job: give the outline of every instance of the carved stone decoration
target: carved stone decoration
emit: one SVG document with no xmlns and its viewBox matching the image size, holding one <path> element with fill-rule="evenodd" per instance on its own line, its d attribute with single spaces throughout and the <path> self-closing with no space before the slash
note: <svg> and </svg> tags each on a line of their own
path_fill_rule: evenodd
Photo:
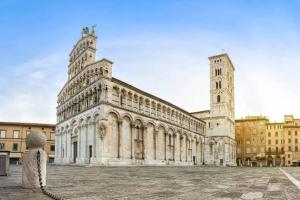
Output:
<svg viewBox="0 0 300 200">
<path fill-rule="evenodd" d="M 99 134 L 101 140 L 103 140 L 106 135 L 106 124 L 103 122 L 101 122 L 98 127 L 97 129 L 97 133 Z"/>
</svg>

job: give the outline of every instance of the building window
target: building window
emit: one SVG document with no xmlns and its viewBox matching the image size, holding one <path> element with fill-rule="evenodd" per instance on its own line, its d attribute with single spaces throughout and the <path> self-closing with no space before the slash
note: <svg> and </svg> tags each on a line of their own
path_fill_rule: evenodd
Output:
<svg viewBox="0 0 300 200">
<path fill-rule="evenodd" d="M 50 140 L 55 140 L 55 133 L 51 132 L 50 135 Z"/>
<path fill-rule="evenodd" d="M 271 147 L 269 147 L 268 150 L 269 154 L 271 151 Z"/>
<path fill-rule="evenodd" d="M 219 81 L 219 88 L 221 89 L 222 88 L 221 85 L 221 81 Z"/>
<path fill-rule="evenodd" d="M 296 130 L 295 132 L 295 136 L 299 135 L 298 134 Z"/>
<path fill-rule="evenodd" d="M 268 133 L 268 137 L 271 137 L 271 133 L 269 131 Z"/>
<path fill-rule="evenodd" d="M 295 142 L 296 143 L 298 143 L 298 139 L 296 137 Z"/>
<path fill-rule="evenodd" d="M 280 152 L 279 151 L 278 147 L 276 147 L 276 153 Z"/>
<path fill-rule="evenodd" d="M 278 137 L 278 132 L 275 132 L 275 136 Z"/>
<path fill-rule="evenodd" d="M 268 140 L 268 144 L 271 144 L 271 140 Z"/>
<path fill-rule="evenodd" d="M 291 135 L 291 131 L 288 131 L 288 135 L 290 136 Z"/>
<path fill-rule="evenodd" d="M 13 151 L 18 151 L 18 144 L 17 143 L 13 143 Z"/>
<path fill-rule="evenodd" d="M 221 99 L 220 95 L 218 95 L 217 98 L 217 103 L 220 103 Z"/>
<path fill-rule="evenodd" d="M 13 138 L 17 139 L 18 138 L 19 138 L 20 131 L 18 130 L 14 130 L 13 133 Z"/>
<path fill-rule="evenodd" d="M 295 146 L 295 151 L 298 151 L 298 146 Z"/>
<path fill-rule="evenodd" d="M 291 138 L 289 138 L 288 141 L 288 143 L 291 143 Z"/>
<path fill-rule="evenodd" d="M 51 145 L 50 147 L 50 151 L 55 151 L 55 145 Z"/>
<path fill-rule="evenodd" d="M 288 148 L 288 151 L 292 151 L 292 149 L 290 145 Z"/>
<path fill-rule="evenodd" d="M 288 154 L 288 158 L 290 158 L 290 154 Z"/>
<path fill-rule="evenodd" d="M 278 144 L 278 140 L 276 138 L 276 144 Z"/>
<path fill-rule="evenodd" d="M 3 149 L 5 149 L 5 143 L 0 143 L 0 150 Z"/>
<path fill-rule="evenodd" d="M 250 148 L 246 148 L 246 153 L 251 153 L 251 149 Z"/>
<path fill-rule="evenodd" d="M 0 133 L 0 138 L 6 138 L 6 130 L 1 130 Z"/>
</svg>

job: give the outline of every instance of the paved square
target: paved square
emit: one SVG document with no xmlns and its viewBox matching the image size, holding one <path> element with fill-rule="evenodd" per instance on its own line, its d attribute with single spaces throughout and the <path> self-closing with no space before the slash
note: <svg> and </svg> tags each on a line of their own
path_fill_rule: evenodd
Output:
<svg viewBox="0 0 300 200">
<path fill-rule="evenodd" d="M 300 199 L 300 190 L 281 172 L 279 168 L 245 168 L 197 167 L 88 167 L 66 166 L 48 166 L 48 170 L 47 189 L 53 193 L 60 195 L 66 199 L 171 199 L 173 200 L 178 199 L 203 199 L 205 200 L 216 199 Z M 0 199 L 6 200 L 15 199 L 25 200 L 34 199 L 49 199 L 37 190 L 22 189 L 21 184 L 21 166 L 11 166 L 11 176 L 7 177 L 0 177 Z M 300 168 L 281 168 L 298 180 L 300 180 Z"/>
</svg>

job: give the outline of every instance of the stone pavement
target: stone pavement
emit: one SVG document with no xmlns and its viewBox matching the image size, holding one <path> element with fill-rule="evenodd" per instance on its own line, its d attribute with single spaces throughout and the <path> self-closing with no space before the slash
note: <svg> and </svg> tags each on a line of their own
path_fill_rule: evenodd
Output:
<svg viewBox="0 0 300 200">
<path fill-rule="evenodd" d="M 146 199 L 195 200 L 201 199 L 205 200 L 256 199 L 291 199 L 296 200 L 300 199 L 300 190 L 277 168 L 241 168 L 237 167 L 233 168 L 211 167 L 109 167 L 89 167 L 67 166 L 54 166 L 48 166 L 47 178 L 47 189 L 53 193 L 61 196 L 66 199 L 83 200 L 95 199 L 99 200 L 114 199 L 132 199 L 137 200 Z M 49 199 L 37 190 L 30 190 L 21 188 L 21 166 L 11 166 L 11 176 L 7 177 L 0 177 L 0 200 L 30 200 L 34 199 L 43 200 Z M 281 168 L 299 180 L 300 180 L 300 168 Z"/>
</svg>

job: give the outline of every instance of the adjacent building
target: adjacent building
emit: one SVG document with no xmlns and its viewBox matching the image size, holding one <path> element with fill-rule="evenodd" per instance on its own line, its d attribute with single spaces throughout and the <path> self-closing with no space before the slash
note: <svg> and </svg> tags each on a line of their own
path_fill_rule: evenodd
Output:
<svg viewBox="0 0 300 200">
<path fill-rule="evenodd" d="M 113 77 L 112 70 L 113 62 L 107 59 L 96 60 L 96 47 L 97 37 L 94 26 L 91 31 L 87 28 L 83 29 L 81 37 L 71 51 L 68 68 L 68 79 L 58 95 L 56 138 L 55 162 L 59 164 L 73 163 L 78 164 L 114 165 L 200 165 L 204 163 L 220 165 L 235 165 L 234 114 L 234 68 L 227 54 L 210 57 L 211 85 L 211 110 L 202 114 L 189 112 L 169 102 Z"/>
<path fill-rule="evenodd" d="M 237 164 L 241 166 L 259 166 L 264 164 L 266 155 L 265 148 L 266 150 L 266 128 L 269 121 L 267 117 L 263 116 L 248 116 L 243 119 L 239 119 L 235 121 L 235 125 L 236 125 L 235 129 L 237 146 Z"/>
<path fill-rule="evenodd" d="M 269 122 L 268 118 L 261 116 L 249 116 L 243 119 L 236 120 L 236 131 L 237 153 L 237 161 L 238 165 L 247 166 L 300 166 L 300 153 L 299 149 L 300 131 L 300 119 L 294 119 L 293 115 L 284 115 L 284 122 Z"/>
<path fill-rule="evenodd" d="M 286 165 L 285 161 L 284 150 L 285 140 L 285 136 L 283 126 L 284 123 L 280 122 L 275 122 L 271 123 L 267 123 L 266 138 L 266 165 L 269 166 L 281 166 Z"/>
<path fill-rule="evenodd" d="M 55 152 L 55 125 L 51 124 L 26 123 L 12 122 L 0 122 L 0 149 L 3 149 L 11 151 L 10 155 L 10 159 L 11 163 L 15 163 L 20 162 L 23 154 L 26 149 L 25 139 L 28 134 L 32 131 L 40 131 L 45 134 L 47 138 L 47 142 L 44 149 L 48 155 L 48 161 L 53 163 Z"/>
<path fill-rule="evenodd" d="M 300 166 L 300 149 L 299 145 L 300 137 L 300 119 L 296 119 L 291 115 L 286 115 L 284 118 L 283 130 L 284 134 L 284 149 L 285 165 L 288 166 Z"/>
</svg>

